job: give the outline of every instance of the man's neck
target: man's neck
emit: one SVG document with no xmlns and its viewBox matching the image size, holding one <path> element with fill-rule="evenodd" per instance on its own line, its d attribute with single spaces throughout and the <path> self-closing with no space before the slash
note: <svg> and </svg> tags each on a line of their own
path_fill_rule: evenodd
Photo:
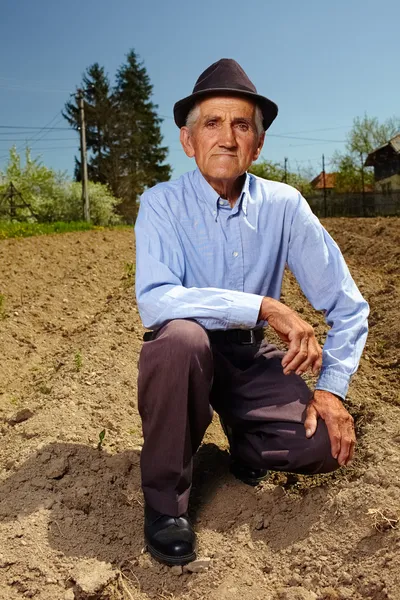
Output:
<svg viewBox="0 0 400 600">
<path fill-rule="evenodd" d="M 246 174 L 244 174 L 233 180 L 223 180 L 211 178 L 203 175 L 206 180 L 211 186 L 219 195 L 220 197 L 228 200 L 231 207 L 233 207 L 240 196 L 243 186 L 245 180 Z"/>
</svg>

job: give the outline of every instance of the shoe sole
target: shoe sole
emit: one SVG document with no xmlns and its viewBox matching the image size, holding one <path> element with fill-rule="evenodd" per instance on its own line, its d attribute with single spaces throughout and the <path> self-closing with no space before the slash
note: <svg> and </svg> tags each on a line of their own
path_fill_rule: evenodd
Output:
<svg viewBox="0 0 400 600">
<path fill-rule="evenodd" d="M 191 562 L 196 559 L 196 551 L 188 555 L 178 557 L 174 557 L 161 553 L 149 544 L 146 539 L 147 549 L 151 556 L 158 561 L 171 566 L 182 566 Z"/>
</svg>

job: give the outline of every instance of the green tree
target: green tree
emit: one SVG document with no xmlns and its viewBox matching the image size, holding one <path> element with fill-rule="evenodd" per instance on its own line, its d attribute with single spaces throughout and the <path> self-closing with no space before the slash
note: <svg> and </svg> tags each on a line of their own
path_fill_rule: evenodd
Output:
<svg viewBox="0 0 400 600">
<path fill-rule="evenodd" d="M 114 116 L 113 104 L 109 79 L 104 70 L 98 63 L 94 63 L 84 73 L 81 86 L 84 98 L 87 148 L 89 152 L 88 163 L 88 171 L 89 179 L 95 182 L 110 183 L 111 171 L 110 149 L 112 145 Z M 63 115 L 71 126 L 79 132 L 79 110 L 76 101 L 66 102 Z M 75 177 L 77 181 L 81 181 L 81 166 L 80 161 L 76 156 L 75 161 Z"/>
<path fill-rule="evenodd" d="M 362 181 L 361 158 L 355 154 L 345 154 L 335 153 L 331 161 L 334 163 L 336 172 L 335 187 L 335 191 L 339 193 L 345 193 L 358 192 L 362 191 Z M 374 181 L 373 170 L 364 168 L 364 189 L 372 188 Z"/>
<path fill-rule="evenodd" d="M 115 87 L 111 88 L 110 82 L 103 68 L 96 63 L 89 67 L 83 76 L 81 87 L 84 93 L 88 156 L 88 174 L 90 180 L 107 184 L 115 196 L 123 200 L 119 209 L 128 221 L 135 221 L 137 209 L 137 199 L 144 189 L 171 178 L 171 167 L 165 163 L 168 150 L 162 143 L 162 137 L 160 127 L 162 120 L 157 115 L 157 106 L 152 101 L 152 86 L 146 70 L 133 50 L 127 54 L 126 61 L 117 71 Z M 66 102 L 64 116 L 74 129 L 79 130 L 79 112 L 75 102 Z M 75 178 L 80 181 L 80 161 L 76 158 Z"/>
<path fill-rule="evenodd" d="M 285 172 L 284 168 L 278 163 L 263 159 L 262 161 L 254 164 L 250 167 L 249 171 L 255 175 L 263 178 L 275 181 L 284 182 L 286 179 L 286 183 L 298 189 L 304 196 L 310 195 L 312 190 L 310 183 L 311 175 L 305 172 L 294 173 L 290 171 Z"/>
<path fill-rule="evenodd" d="M 363 188 L 362 180 L 364 176 L 364 189 L 373 186 L 374 180 L 373 169 L 369 168 L 361 168 L 368 154 L 375 149 L 389 141 L 400 129 L 400 119 L 396 117 L 391 117 L 382 123 L 375 117 L 370 117 L 366 114 L 362 117 L 356 117 L 353 121 L 353 126 L 347 136 L 346 149 L 345 153 L 336 152 L 332 159 L 336 173 L 336 191 L 340 193 L 361 192 Z"/>
<path fill-rule="evenodd" d="M 4 173 L 0 173 L 0 193 L 4 194 L 10 184 L 12 183 L 23 199 L 25 203 L 31 207 L 33 213 L 39 221 L 48 221 L 57 220 L 51 216 L 54 205 L 62 203 L 64 195 L 64 186 L 67 180 L 66 174 L 61 172 L 57 172 L 44 166 L 39 159 L 32 159 L 30 151 L 28 147 L 25 151 L 25 161 L 23 165 L 21 158 L 15 146 L 10 149 L 9 160 Z M 32 219 L 32 212 L 28 209 L 18 209 L 19 218 L 26 219 Z"/>
<path fill-rule="evenodd" d="M 392 117 L 380 124 L 376 117 L 370 117 L 366 114 L 362 117 L 356 117 L 353 121 L 353 125 L 351 130 L 347 136 L 347 140 L 346 147 L 348 154 L 362 154 L 365 156 L 378 147 L 389 141 L 394 135 L 400 131 L 400 119 L 396 117 Z"/>
<path fill-rule="evenodd" d="M 119 171 L 119 177 L 117 195 L 124 199 L 121 210 L 130 221 L 135 219 L 137 207 L 137 197 L 147 188 L 170 178 L 171 168 L 165 161 L 168 151 L 167 147 L 162 146 L 162 137 L 160 127 L 162 120 L 157 115 L 157 106 L 151 101 L 152 87 L 149 77 L 143 63 L 139 61 L 136 54 L 132 49 L 126 57 L 126 63 L 121 66 L 117 72 L 113 98 L 116 115 L 115 131 L 117 145 L 112 152 L 116 154 Z"/>
</svg>

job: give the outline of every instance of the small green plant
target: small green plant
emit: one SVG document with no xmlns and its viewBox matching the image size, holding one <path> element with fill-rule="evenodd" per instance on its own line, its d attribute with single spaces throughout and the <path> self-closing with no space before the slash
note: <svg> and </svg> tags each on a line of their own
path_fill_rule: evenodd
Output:
<svg viewBox="0 0 400 600">
<path fill-rule="evenodd" d="M 106 434 L 106 430 L 104 428 L 99 434 L 99 441 L 97 446 L 98 450 L 101 450 L 102 448 L 103 442 Z"/>
<path fill-rule="evenodd" d="M 9 400 L 11 404 L 15 406 L 18 405 L 19 401 L 17 397 L 13 396 L 9 398 Z"/>
<path fill-rule="evenodd" d="M 82 355 L 80 351 L 78 351 L 75 353 L 74 360 L 75 368 L 78 373 L 82 368 L 83 364 L 83 360 Z"/>
<path fill-rule="evenodd" d="M 0 319 L 5 319 L 6 315 L 5 304 L 6 299 L 4 295 L 5 294 L 0 294 Z"/>
<path fill-rule="evenodd" d="M 125 284 L 126 287 L 130 287 L 133 283 L 135 272 L 135 266 L 133 262 L 126 262 L 124 265 L 124 274 L 122 278 L 124 280 Z"/>
</svg>

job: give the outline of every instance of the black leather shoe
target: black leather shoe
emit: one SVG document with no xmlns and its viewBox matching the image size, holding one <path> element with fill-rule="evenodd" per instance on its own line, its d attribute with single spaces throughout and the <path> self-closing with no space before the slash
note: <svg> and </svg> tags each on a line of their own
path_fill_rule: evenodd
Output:
<svg viewBox="0 0 400 600">
<path fill-rule="evenodd" d="M 238 479 L 244 483 L 251 486 L 257 486 L 260 482 L 265 480 L 268 478 L 270 473 L 267 469 L 256 469 L 242 463 L 239 459 L 231 458 L 230 467 L 230 472 Z"/>
<path fill-rule="evenodd" d="M 233 429 L 225 423 L 220 416 L 220 422 L 224 432 L 229 441 L 231 457 L 230 468 L 230 472 L 238 479 L 247 485 L 256 486 L 262 481 L 265 480 L 269 477 L 270 473 L 267 469 L 254 468 L 243 463 L 239 458 L 235 458 L 233 454 Z"/>
<path fill-rule="evenodd" d="M 196 559 L 196 538 L 191 524 L 187 515 L 185 514 L 179 517 L 172 517 L 158 512 L 147 505 L 145 507 L 145 517 L 144 532 L 146 544 L 151 555 L 158 561 L 171 565 L 183 565 Z"/>
</svg>

